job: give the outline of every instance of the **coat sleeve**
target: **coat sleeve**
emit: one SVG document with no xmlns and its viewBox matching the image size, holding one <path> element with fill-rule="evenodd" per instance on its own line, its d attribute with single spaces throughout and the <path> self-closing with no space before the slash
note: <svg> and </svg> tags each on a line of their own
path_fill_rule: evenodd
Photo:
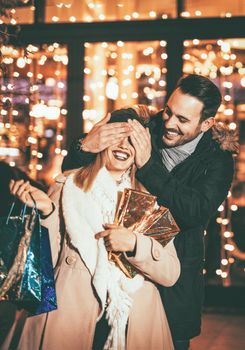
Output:
<svg viewBox="0 0 245 350">
<path fill-rule="evenodd" d="M 61 183 L 57 183 L 53 186 L 52 186 L 48 192 L 48 194 L 55 206 L 55 210 L 53 211 L 51 215 L 46 218 L 41 220 L 41 224 L 48 229 L 50 241 L 51 249 L 52 256 L 53 266 L 55 266 L 58 260 L 59 253 L 61 249 L 61 245 L 62 239 L 61 241 L 60 222 L 60 200 L 62 185 Z"/>
<path fill-rule="evenodd" d="M 157 196 L 158 204 L 169 208 L 171 212 L 181 229 L 203 225 L 205 227 L 207 223 L 218 207 L 226 197 L 232 181 L 234 170 L 232 155 L 227 152 L 223 152 L 218 155 L 220 156 L 213 159 L 212 163 L 207 166 L 206 170 L 195 185 L 188 185 L 182 182 L 173 175 L 158 161 L 153 157 L 140 169 L 138 170 L 136 175 L 138 180 L 142 183 L 151 194 Z"/>
<path fill-rule="evenodd" d="M 126 259 L 134 266 L 139 270 L 147 277 L 154 282 L 167 287 L 173 286 L 177 281 L 179 277 L 180 273 L 180 263 L 172 240 L 164 247 L 158 242 L 154 239 L 146 236 L 139 233 L 135 233 L 136 237 L 136 251 L 134 257 L 129 257 L 125 254 Z"/>
<path fill-rule="evenodd" d="M 72 142 L 67 155 L 64 159 L 62 165 L 62 170 L 63 172 L 67 170 L 76 169 L 89 164 L 95 159 L 96 155 L 97 154 L 81 151 L 79 145 L 79 139 L 77 139 Z M 82 134 L 81 137 L 82 138 L 86 136 L 86 134 Z"/>
</svg>

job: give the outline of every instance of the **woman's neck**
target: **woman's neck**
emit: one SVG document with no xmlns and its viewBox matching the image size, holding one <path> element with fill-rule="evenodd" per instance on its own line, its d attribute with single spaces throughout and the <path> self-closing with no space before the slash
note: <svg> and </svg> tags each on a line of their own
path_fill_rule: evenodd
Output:
<svg viewBox="0 0 245 350">
<path fill-rule="evenodd" d="M 123 171 L 118 171 L 108 170 L 109 173 L 116 182 L 120 182 L 122 180 L 123 176 L 126 172 L 125 170 Z"/>
</svg>

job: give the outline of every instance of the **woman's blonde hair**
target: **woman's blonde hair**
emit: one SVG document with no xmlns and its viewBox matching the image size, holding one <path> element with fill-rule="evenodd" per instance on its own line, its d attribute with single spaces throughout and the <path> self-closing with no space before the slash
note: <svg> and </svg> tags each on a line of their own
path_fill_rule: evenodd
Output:
<svg viewBox="0 0 245 350">
<path fill-rule="evenodd" d="M 104 152 L 97 153 L 97 155 L 94 162 L 86 166 L 79 169 L 75 174 L 74 180 L 76 185 L 81 188 L 86 193 L 91 187 L 100 169 L 105 165 L 105 161 Z M 127 112 L 127 109 L 134 110 L 139 118 L 142 122 L 143 125 L 149 122 L 151 116 L 157 112 L 153 108 L 142 104 L 138 104 L 131 107 L 127 108 L 120 109 L 119 111 Z M 145 190 L 143 186 L 139 183 L 135 177 L 136 169 L 135 163 L 131 168 L 130 175 L 131 180 L 132 188 L 139 190 Z"/>
</svg>

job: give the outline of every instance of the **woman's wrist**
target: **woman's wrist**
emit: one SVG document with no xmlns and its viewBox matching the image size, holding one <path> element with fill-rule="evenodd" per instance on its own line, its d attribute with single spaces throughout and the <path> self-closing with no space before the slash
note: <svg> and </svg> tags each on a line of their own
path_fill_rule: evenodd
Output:
<svg viewBox="0 0 245 350">
<path fill-rule="evenodd" d="M 137 237 L 134 232 L 132 232 L 131 237 L 132 242 L 131 243 L 131 248 L 128 252 L 132 254 L 135 254 L 136 248 Z"/>
<path fill-rule="evenodd" d="M 55 210 L 55 206 L 53 202 L 50 202 L 46 209 L 41 210 L 41 216 L 42 218 L 46 218 L 51 215 L 54 211 Z"/>
</svg>

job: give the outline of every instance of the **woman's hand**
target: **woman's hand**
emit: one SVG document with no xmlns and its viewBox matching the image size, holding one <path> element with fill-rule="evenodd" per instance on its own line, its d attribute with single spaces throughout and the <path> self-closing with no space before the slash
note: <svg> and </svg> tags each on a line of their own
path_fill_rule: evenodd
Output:
<svg viewBox="0 0 245 350">
<path fill-rule="evenodd" d="M 113 224 L 107 224 L 103 226 L 107 229 L 104 231 L 100 232 L 95 235 L 95 238 L 98 239 L 103 237 L 107 251 L 122 252 L 130 252 L 134 251 L 136 242 L 136 237 L 134 233 L 133 235 L 133 232 L 126 228 Z"/>
<path fill-rule="evenodd" d="M 52 202 L 51 200 L 46 193 L 30 185 L 29 181 L 25 182 L 23 181 L 25 180 L 19 180 L 17 181 L 11 180 L 9 185 L 11 194 L 15 196 L 29 207 L 33 207 L 34 205 L 33 198 L 35 200 L 37 209 L 45 216 L 49 215 L 52 212 L 53 208 Z M 31 198 L 32 195 L 33 199 Z"/>
</svg>

